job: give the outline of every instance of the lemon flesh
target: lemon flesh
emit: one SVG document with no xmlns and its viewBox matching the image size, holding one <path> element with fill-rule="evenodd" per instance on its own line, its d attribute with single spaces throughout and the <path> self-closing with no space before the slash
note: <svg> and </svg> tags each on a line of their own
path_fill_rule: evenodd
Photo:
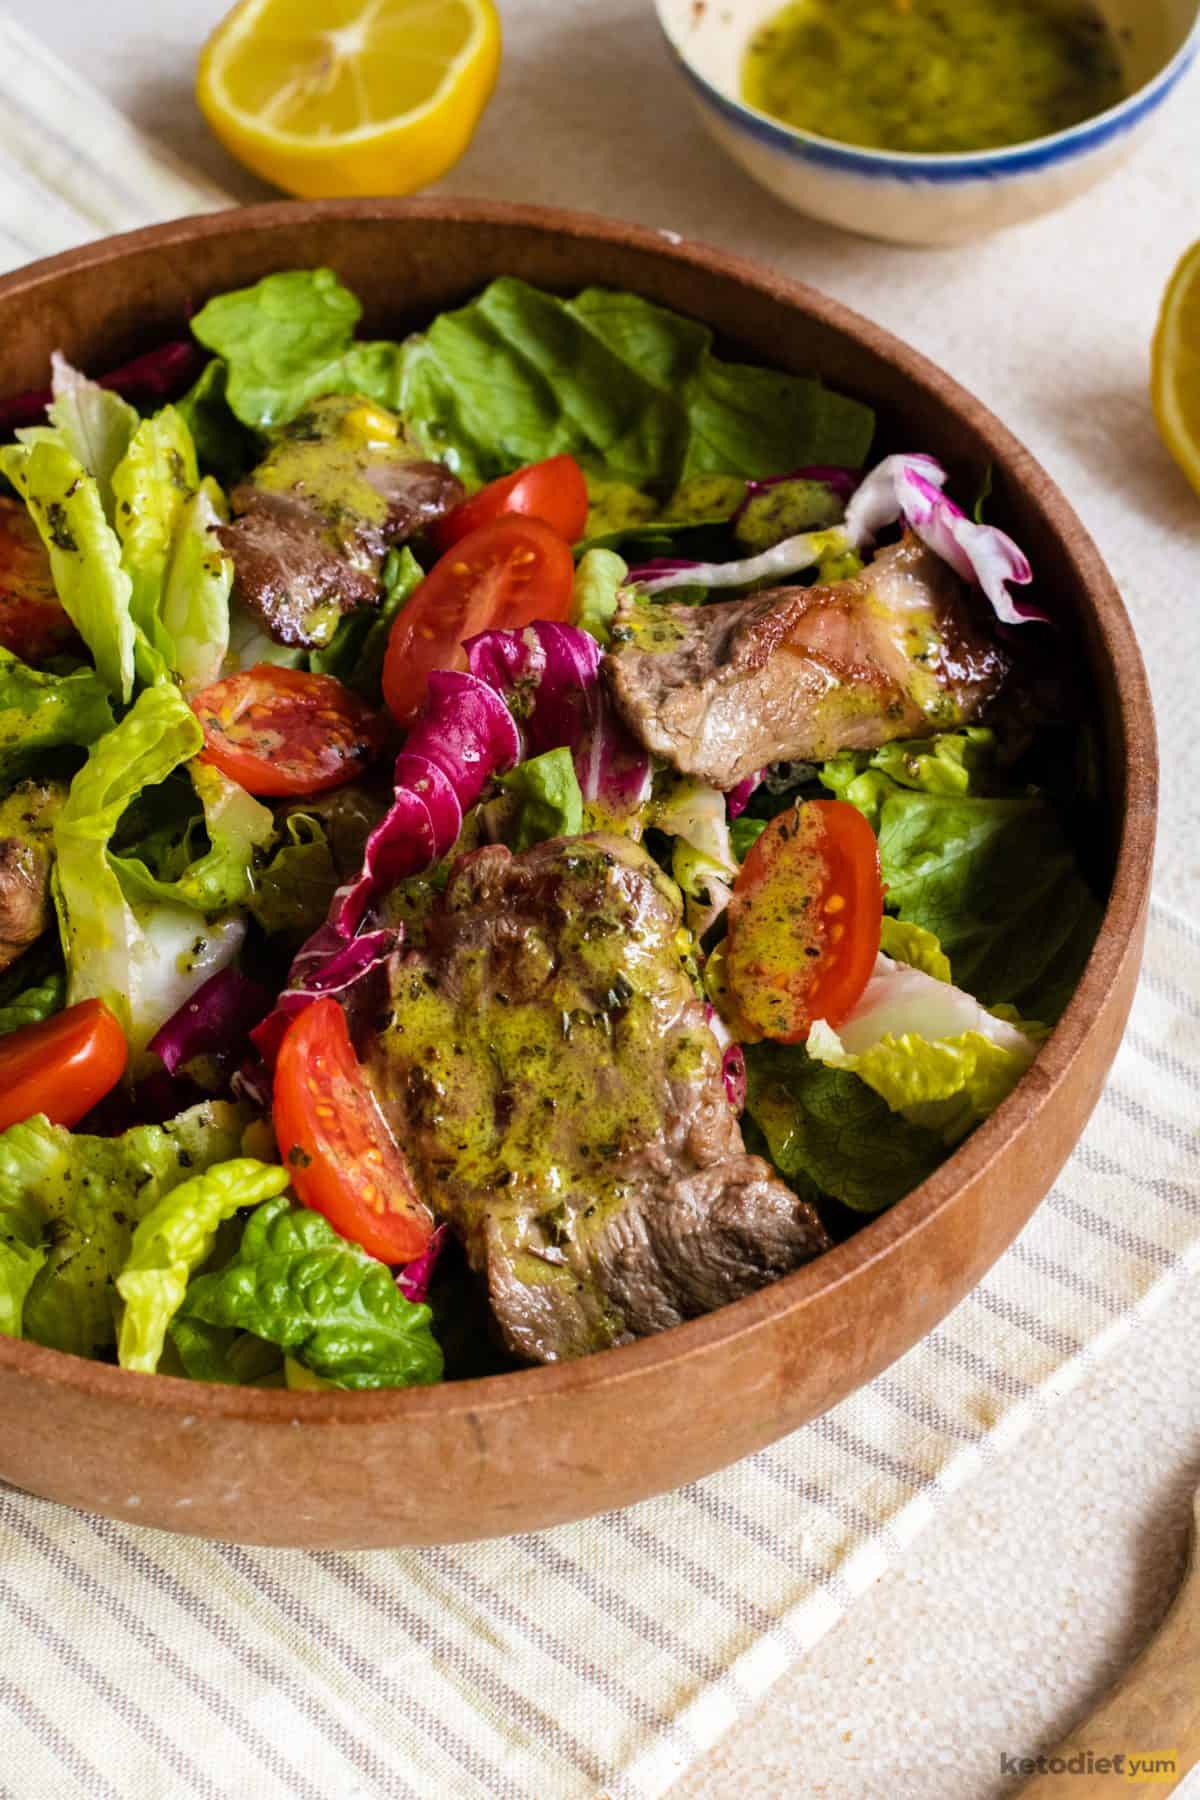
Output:
<svg viewBox="0 0 1200 1800">
<path fill-rule="evenodd" d="M 1163 441 L 1193 486 L 1200 492 L 1200 241 L 1185 254 L 1174 272 L 1163 301 L 1152 353 L 1152 401 Z"/>
<path fill-rule="evenodd" d="M 218 26 L 202 52 L 197 75 L 197 100 L 216 137 L 246 166 L 289 193 L 309 198 L 410 193 L 443 175 L 465 151 L 494 86 L 500 59 L 500 26 L 491 0 L 306 0 L 243 0 Z"/>
</svg>

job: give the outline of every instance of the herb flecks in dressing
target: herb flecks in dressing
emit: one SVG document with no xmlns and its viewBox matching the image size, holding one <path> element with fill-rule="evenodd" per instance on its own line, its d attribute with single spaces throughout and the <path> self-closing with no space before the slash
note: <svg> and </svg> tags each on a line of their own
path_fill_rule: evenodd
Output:
<svg viewBox="0 0 1200 1800">
<path fill-rule="evenodd" d="M 792 0 L 752 38 L 743 63 L 741 92 L 750 105 L 792 126 L 850 145 L 918 154 L 971 153 L 1033 140 L 1073 126 L 1117 103 L 1126 92 L 1119 49 L 1111 30 L 1089 0 Z"/>
</svg>

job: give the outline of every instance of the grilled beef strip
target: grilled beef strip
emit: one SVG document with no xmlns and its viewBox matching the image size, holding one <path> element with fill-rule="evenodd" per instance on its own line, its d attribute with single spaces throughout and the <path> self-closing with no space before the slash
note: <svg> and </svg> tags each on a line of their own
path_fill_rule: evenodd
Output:
<svg viewBox="0 0 1200 1800">
<path fill-rule="evenodd" d="M 509 1350 L 530 1362 L 563 1360 L 656 1332 L 753 1291 L 825 1249 L 829 1241 L 815 1209 L 795 1196 L 759 1157 L 748 1155 L 723 1083 L 721 1053 L 680 959 L 678 895 L 644 851 L 626 838 L 596 834 L 544 843 L 518 856 L 492 845 L 458 861 L 441 904 L 424 923 L 422 941 L 392 961 L 390 1019 L 367 1056 L 371 1080 L 423 1193 L 462 1238 L 472 1266 L 486 1281 L 493 1313 Z"/>
<path fill-rule="evenodd" d="M 343 612 L 379 603 L 381 570 L 388 548 L 416 534 L 460 502 L 465 490 L 449 469 L 425 459 L 403 436 L 400 420 L 362 396 L 333 395 L 318 399 L 275 434 L 266 458 L 230 494 L 234 518 L 217 533 L 235 565 L 235 596 L 260 619 L 267 633 L 280 644 L 310 647 L 327 642 Z"/>
<path fill-rule="evenodd" d="M 843 750 L 873 749 L 895 738 L 927 735 L 975 720 L 1001 690 L 1010 660 L 975 617 L 971 597 L 950 567 L 913 537 L 880 553 L 859 575 L 835 584 L 780 589 L 700 607 L 648 603 L 631 592 L 622 599 L 604 672 L 621 715 L 642 746 L 677 769 L 726 791 L 774 761 L 821 761 Z"/>
</svg>

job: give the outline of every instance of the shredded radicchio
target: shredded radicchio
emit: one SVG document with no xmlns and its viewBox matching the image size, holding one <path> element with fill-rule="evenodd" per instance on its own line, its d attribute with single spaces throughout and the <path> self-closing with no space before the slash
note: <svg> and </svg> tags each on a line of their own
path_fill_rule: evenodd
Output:
<svg viewBox="0 0 1200 1800">
<path fill-rule="evenodd" d="M 97 384 L 118 393 L 141 409 L 159 406 L 179 396 L 193 382 L 208 357 L 192 339 L 179 339 L 146 353 L 100 377 Z M 25 391 L 0 402 L 0 437 L 8 437 L 21 427 L 42 423 L 53 396 L 51 388 Z"/>
</svg>

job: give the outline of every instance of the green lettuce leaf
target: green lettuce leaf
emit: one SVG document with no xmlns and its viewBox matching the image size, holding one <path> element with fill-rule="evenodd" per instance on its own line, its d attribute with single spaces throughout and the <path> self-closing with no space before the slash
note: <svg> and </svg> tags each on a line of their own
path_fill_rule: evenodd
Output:
<svg viewBox="0 0 1200 1800">
<path fill-rule="evenodd" d="M 956 982 L 990 1008 L 1004 1002 L 1026 1017 L 1055 1021 L 1071 996 L 1093 944 L 1102 913 L 1067 840 L 1057 809 L 1038 792 L 994 793 L 999 781 L 991 732 L 976 728 L 888 746 L 868 756 L 841 757 L 822 766 L 822 784 L 863 811 L 878 832 L 887 906 L 903 921 L 934 933 L 950 961 Z"/>
<path fill-rule="evenodd" d="M 192 1379 L 231 1385 L 282 1386 L 284 1359 L 281 1350 L 252 1334 L 207 1324 L 198 1319 L 176 1315 L 170 1326 L 170 1342 L 177 1352 L 185 1374 Z"/>
<path fill-rule="evenodd" d="M 65 1003 L 66 977 L 64 972 L 57 971 L 21 990 L 10 1002 L 0 1006 L 0 1036 L 44 1021 L 62 1010 Z"/>
<path fill-rule="evenodd" d="M 265 1201 L 248 1219 L 237 1255 L 225 1269 L 193 1278 L 172 1330 L 178 1343 L 177 1328 L 186 1321 L 249 1332 L 279 1347 L 314 1374 L 340 1387 L 365 1389 L 436 1383 L 442 1376 L 442 1356 L 430 1330 L 431 1310 L 403 1299 L 388 1268 L 340 1237 L 320 1214 L 292 1207 L 285 1197 Z"/>
<path fill-rule="evenodd" d="M 733 853 L 738 863 L 744 862 L 750 850 L 767 827 L 768 820 L 743 814 L 729 824 L 730 837 Z"/>
<path fill-rule="evenodd" d="M 164 1125 L 139 1126 L 113 1139 L 73 1133 L 38 1116 L 0 1133 L 0 1307 L 5 1331 L 60 1349 L 88 1356 L 115 1342 L 114 1279 L 129 1255 L 135 1223 L 165 1195 L 196 1173 L 237 1154 L 246 1117 L 236 1106 L 208 1101 Z M 21 1280 L 23 1306 L 15 1299 Z"/>
<path fill-rule="evenodd" d="M 609 629 L 617 608 L 620 589 L 628 575 L 628 566 L 622 557 L 605 548 L 591 548 L 584 553 L 576 570 L 570 616 L 570 623 L 588 632 L 603 646 L 609 644 Z"/>
<path fill-rule="evenodd" d="M 0 449 L 0 468 L 24 499 L 48 552 L 55 586 L 62 604 L 93 656 L 98 673 L 114 697 L 127 703 L 133 690 L 137 634 L 131 611 L 132 581 L 122 565 L 120 543 L 106 516 L 97 482 L 76 458 L 57 443 L 40 441 L 33 445 L 11 445 Z"/>
<path fill-rule="evenodd" d="M 442 456 L 470 483 L 484 482 L 522 465 L 563 451 L 574 453 L 589 473 L 667 498 L 685 478 L 707 474 L 760 477 L 817 462 L 860 467 L 869 452 L 874 422 L 869 408 L 830 392 L 816 381 L 722 361 L 713 354 L 709 328 L 632 295 L 591 288 L 568 302 L 511 278 L 500 278 L 465 308 L 443 314 L 406 348 L 401 409 L 431 452 Z"/>
<path fill-rule="evenodd" d="M 557 748 L 522 763 L 501 779 L 500 785 L 516 804 L 505 833 L 506 842 L 517 852 L 554 837 L 578 835 L 583 830 L 583 801 L 570 748 Z"/>
<path fill-rule="evenodd" d="M 113 491 L 116 498 L 116 528 L 122 544 L 122 562 L 131 582 L 131 610 L 136 624 L 167 665 L 172 666 L 173 644 L 163 628 L 160 613 L 166 574 L 180 512 L 199 484 L 194 446 L 181 414 L 169 405 L 155 415 L 140 422 L 125 457 L 113 473 Z"/>
<path fill-rule="evenodd" d="M 92 997 L 103 999 L 122 1024 L 131 1049 L 131 1076 L 139 1073 L 148 1040 L 200 984 L 235 957 L 246 930 L 242 919 L 231 915 L 205 924 L 190 907 L 144 899 L 128 900 L 109 855 L 109 842 L 124 810 L 144 789 L 162 781 L 199 751 L 204 738 L 195 716 L 175 686 L 164 684 L 143 690 L 122 722 L 95 744 L 73 782 L 55 826 L 55 890 L 71 1003 Z"/>
<path fill-rule="evenodd" d="M 745 1046 L 748 1083 L 747 1114 L 762 1136 L 764 1149 L 783 1178 L 803 1197 L 815 1200 L 827 1194 L 857 1212 L 876 1213 L 888 1208 L 923 1181 L 946 1156 L 940 1135 L 893 1113 L 884 1099 L 853 1074 L 826 1067 L 811 1058 L 803 1045 L 761 1044 Z"/>
<path fill-rule="evenodd" d="M 933 933 L 885 914 L 882 921 L 880 949 L 883 954 L 916 969 L 943 983 L 951 983 L 951 966 L 937 938 Z"/>
<path fill-rule="evenodd" d="M 210 847 L 205 854 L 187 864 L 175 879 L 165 880 L 154 874 L 140 857 L 109 855 L 110 863 L 120 877 L 124 891 L 131 900 L 149 901 L 190 908 L 211 917 L 247 902 L 253 897 L 261 854 L 276 835 L 273 813 L 212 764 L 192 761 L 187 770 L 202 805 Z"/>
<path fill-rule="evenodd" d="M 289 814 L 284 822 L 285 841 L 258 874 L 246 904 L 265 932 L 299 940 L 313 934 L 324 921 L 340 881 L 327 834 L 319 818 L 304 812 Z"/>
<path fill-rule="evenodd" d="M 290 1182 L 286 1170 L 247 1157 L 217 1164 L 175 1187 L 141 1218 L 134 1231 L 129 1256 L 116 1279 L 116 1288 L 125 1306 L 119 1331 L 118 1356 L 121 1367 L 152 1374 L 158 1366 L 169 1324 L 182 1303 L 190 1277 L 212 1252 L 218 1226 L 244 1207 L 255 1206 L 284 1192 Z"/>
<path fill-rule="evenodd" d="M 11 781 L 48 750 L 64 746 L 88 747 L 112 727 L 113 713 L 106 686 L 93 669 L 81 668 L 63 676 L 33 669 L 6 650 L 0 648 L 0 783 Z"/>
<path fill-rule="evenodd" d="M 191 389 L 176 404 L 191 434 L 200 465 L 213 473 L 228 486 L 232 486 L 250 470 L 262 455 L 262 438 L 237 419 L 229 406 L 226 392 L 227 366 L 221 358 L 215 357 L 205 365 Z"/>
<path fill-rule="evenodd" d="M 914 1033 L 885 1037 L 856 1056 L 845 1052 L 837 1033 L 821 1021 L 812 1028 L 807 1044 L 809 1055 L 828 1067 L 852 1073 L 883 1099 L 890 1109 L 915 1125 L 937 1133 L 948 1146 L 957 1142 L 1006 1098 L 1030 1065 L 1036 1047 L 1030 1043 L 1026 1050 L 1010 1049 L 975 1031 L 932 1041 Z"/>
<path fill-rule="evenodd" d="M 393 622 L 426 574 L 408 546 L 389 551 L 382 572 L 383 597 L 379 608 L 361 608 L 344 615 L 327 646 L 309 653 L 309 667 L 316 672 L 332 674 L 373 703 L 380 702 L 383 664 Z"/>
<path fill-rule="evenodd" d="M 207 477 L 180 508 L 162 593 L 160 622 L 169 650 L 170 661 L 187 694 L 193 695 L 220 677 L 230 638 L 230 598 L 234 573 L 232 559 L 223 552 L 213 529 L 228 517 L 223 495 L 215 483 Z"/>
<path fill-rule="evenodd" d="M 95 478 L 108 521 L 115 520 L 116 500 L 112 485 L 113 473 L 127 451 L 139 421 L 136 409 L 114 392 L 85 377 L 56 352 L 52 356 L 52 400 L 46 415 L 63 448 Z"/>
<path fill-rule="evenodd" d="M 290 420 L 312 398 L 327 393 L 357 392 L 395 408 L 399 399 L 402 377 L 402 348 L 394 344 L 355 343 L 352 336 L 362 312 L 359 303 L 328 268 L 273 273 L 251 287 L 221 295 L 209 301 L 191 322 L 195 337 L 224 360 L 225 397 L 236 420 L 256 431 L 264 431 Z M 218 376 L 212 376 L 204 397 L 210 404 Z"/>
</svg>

